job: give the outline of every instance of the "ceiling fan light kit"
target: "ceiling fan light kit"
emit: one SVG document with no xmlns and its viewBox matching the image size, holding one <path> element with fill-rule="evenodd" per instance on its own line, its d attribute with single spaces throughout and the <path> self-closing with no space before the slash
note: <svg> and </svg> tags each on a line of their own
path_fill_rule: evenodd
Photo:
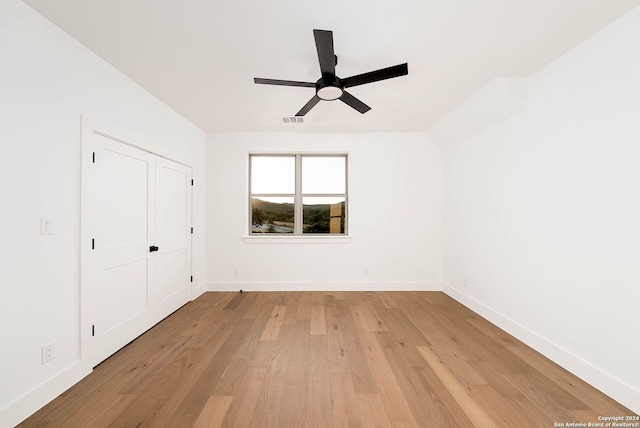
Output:
<svg viewBox="0 0 640 428">
<path fill-rule="evenodd" d="M 351 107 L 363 114 L 372 109 L 344 89 L 346 88 L 402 76 L 408 74 L 408 64 L 406 63 L 366 73 L 342 79 L 336 76 L 335 69 L 338 61 L 334 51 L 332 31 L 314 29 L 313 30 L 322 77 L 314 83 L 310 82 L 291 81 L 274 79 L 254 78 L 255 84 L 262 84 L 286 86 L 309 87 L 315 88 L 316 93 L 296 115 L 300 117 L 306 115 L 320 100 L 329 101 L 340 100 Z"/>
<path fill-rule="evenodd" d="M 343 94 L 344 90 L 339 86 L 327 85 L 328 86 L 321 87 L 316 90 L 316 95 L 322 100 L 328 101 L 332 101 L 341 98 Z"/>
</svg>

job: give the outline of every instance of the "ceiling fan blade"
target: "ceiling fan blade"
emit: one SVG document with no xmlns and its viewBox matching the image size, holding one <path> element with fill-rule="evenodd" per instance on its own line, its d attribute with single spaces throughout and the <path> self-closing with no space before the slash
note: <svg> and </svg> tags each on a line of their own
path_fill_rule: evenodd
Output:
<svg viewBox="0 0 640 428">
<path fill-rule="evenodd" d="M 321 99 L 316 95 L 315 94 L 308 103 L 303 106 L 303 108 L 294 116 L 303 116 L 311 110 Z"/>
<path fill-rule="evenodd" d="M 335 76 L 336 57 L 334 51 L 332 31 L 313 29 L 320 67 L 323 76 L 327 74 Z"/>
<path fill-rule="evenodd" d="M 254 82 L 257 84 L 261 84 L 276 85 L 286 86 L 307 87 L 311 87 L 315 88 L 316 84 L 311 82 L 290 81 L 286 80 L 270 79 L 258 78 L 254 78 Z"/>
<path fill-rule="evenodd" d="M 408 63 L 398 65 L 374 71 L 354 76 L 343 79 L 344 87 L 351 87 L 383 80 L 401 76 L 408 74 Z"/>
<path fill-rule="evenodd" d="M 342 95 L 339 99 L 356 110 L 363 114 L 370 110 L 371 108 L 358 99 L 352 95 L 345 91 L 344 91 Z"/>
</svg>

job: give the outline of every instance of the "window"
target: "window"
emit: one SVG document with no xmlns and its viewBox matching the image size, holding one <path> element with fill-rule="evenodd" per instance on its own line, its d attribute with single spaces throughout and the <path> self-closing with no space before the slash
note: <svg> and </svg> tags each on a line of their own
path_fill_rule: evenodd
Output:
<svg viewBox="0 0 640 428">
<path fill-rule="evenodd" d="M 347 155 L 308 155 L 304 154 L 278 155 L 256 155 L 250 155 L 250 234 L 275 234 L 308 235 L 314 234 L 339 235 L 346 235 L 347 189 Z"/>
</svg>

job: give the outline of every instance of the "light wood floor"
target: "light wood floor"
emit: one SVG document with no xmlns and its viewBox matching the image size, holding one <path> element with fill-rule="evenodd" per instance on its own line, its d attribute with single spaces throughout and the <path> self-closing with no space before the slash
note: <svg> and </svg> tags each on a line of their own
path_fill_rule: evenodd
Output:
<svg viewBox="0 0 640 428">
<path fill-rule="evenodd" d="M 263 427 L 481 427 L 553 427 L 555 422 L 598 422 L 598 416 L 635 415 L 625 408 L 440 292 L 390 292 L 334 293 L 289 292 L 283 293 L 208 293 L 191 302 L 98 366 L 94 372 L 24 422 L 20 427 Z"/>
</svg>

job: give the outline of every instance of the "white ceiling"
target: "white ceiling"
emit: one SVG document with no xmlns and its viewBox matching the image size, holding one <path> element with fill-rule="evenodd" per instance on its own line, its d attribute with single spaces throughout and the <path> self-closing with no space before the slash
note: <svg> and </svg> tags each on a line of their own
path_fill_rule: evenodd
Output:
<svg viewBox="0 0 640 428">
<path fill-rule="evenodd" d="M 349 1 L 272 0 L 268 1 L 227 0 L 23 0 L 83 44 L 205 131 L 418 132 L 426 131 L 466 99 L 495 78 L 527 76 L 640 3 L 640 0 L 365 0 Z M 336 74 L 343 78 L 408 61 L 410 75 L 352 88 L 348 91 L 373 108 L 363 115 L 339 101 L 321 102 L 305 117 L 305 124 L 284 124 L 281 117 L 294 115 L 314 94 L 314 89 L 253 84 L 253 77 L 315 82 L 320 76 L 312 29 L 333 30 L 335 52 L 339 58 Z"/>
</svg>

